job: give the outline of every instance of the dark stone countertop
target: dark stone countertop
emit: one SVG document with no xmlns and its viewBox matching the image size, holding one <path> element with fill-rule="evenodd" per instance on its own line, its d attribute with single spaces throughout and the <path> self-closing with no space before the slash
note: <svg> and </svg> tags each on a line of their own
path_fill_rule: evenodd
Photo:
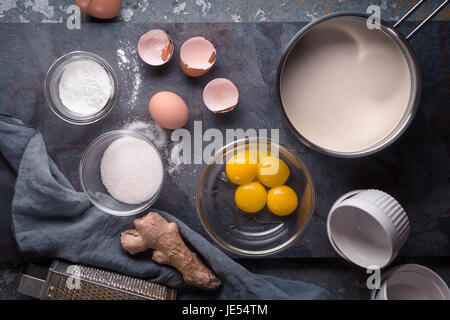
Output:
<svg viewBox="0 0 450 320">
<path fill-rule="evenodd" d="M 41 129 L 50 154 L 75 187 L 79 191 L 78 166 L 82 152 L 93 139 L 102 133 L 122 127 L 124 123 L 134 120 L 149 120 L 147 109 L 148 100 L 158 90 L 172 90 L 184 98 L 190 109 L 190 119 L 186 128 L 192 132 L 194 120 L 203 120 L 203 130 L 213 127 L 223 131 L 227 128 L 275 128 L 280 129 L 280 141 L 294 149 L 310 169 L 316 185 L 317 204 L 314 217 L 306 231 L 293 247 L 279 254 L 278 257 L 336 257 L 326 237 L 325 221 L 329 208 L 338 197 L 347 191 L 364 188 L 378 188 L 394 196 L 406 209 L 411 221 L 411 237 L 400 254 L 410 256 L 444 256 L 450 254 L 449 230 L 441 229 L 443 216 L 450 210 L 450 168 L 449 163 L 450 121 L 449 98 L 448 37 L 450 26 L 449 22 L 432 22 L 410 42 L 416 50 L 423 72 L 423 88 L 422 103 L 413 123 L 403 136 L 390 147 L 374 155 L 359 159 L 337 159 L 314 152 L 298 141 L 282 118 L 278 109 L 275 88 L 275 73 L 282 48 L 305 23 L 183 24 L 149 24 L 95 23 L 83 24 L 81 30 L 68 30 L 63 24 L 1 24 L 2 46 L 0 53 L 0 63 L 3 67 L 0 76 L 0 112 L 12 114 Z M 119 98 L 113 111 L 100 122 L 87 126 L 76 126 L 68 124 L 56 117 L 47 106 L 43 92 L 43 86 L 45 75 L 52 62 L 62 55 L 73 50 L 92 51 L 109 61 L 118 76 L 120 84 Z M 173 213 L 200 233 L 205 234 L 195 212 L 194 188 L 202 169 L 202 165 L 184 165 L 167 178 L 161 197 L 153 206 Z M 178 49 L 183 41 L 194 35 L 203 35 L 216 45 L 218 55 L 214 68 L 204 77 L 194 79 L 184 76 L 178 64 Z M 136 43 L 142 33 L 153 28 L 164 28 L 173 38 L 176 49 L 175 57 L 162 68 L 154 69 L 144 64 L 136 54 Z M 240 89 L 241 96 L 238 108 L 229 114 L 215 115 L 204 107 L 201 96 L 203 88 L 209 80 L 221 76 L 233 80 Z M 10 190 L 11 186 L 7 179 L 0 182 L 0 193 Z M 118 54 L 118 50 L 124 50 L 127 63 Z"/>
</svg>

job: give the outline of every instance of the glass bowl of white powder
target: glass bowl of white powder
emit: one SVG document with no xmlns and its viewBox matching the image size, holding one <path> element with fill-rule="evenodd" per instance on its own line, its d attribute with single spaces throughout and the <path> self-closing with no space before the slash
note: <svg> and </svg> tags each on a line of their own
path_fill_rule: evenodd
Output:
<svg viewBox="0 0 450 320">
<path fill-rule="evenodd" d="M 79 51 L 75 51 L 64 55 L 54 62 L 47 73 L 44 88 L 46 99 L 52 111 L 60 118 L 70 123 L 80 125 L 84 125 L 93 123 L 103 118 L 113 107 L 117 98 L 118 88 L 117 78 L 113 69 L 104 59 L 97 55 L 89 52 Z"/>
<path fill-rule="evenodd" d="M 160 153 L 153 143 L 144 136 L 135 132 L 124 130 L 117 130 L 105 133 L 94 140 L 88 147 L 82 157 L 79 168 L 81 185 L 84 192 L 93 204 L 101 210 L 111 215 L 126 216 L 139 213 L 149 208 L 158 199 L 164 180 L 164 165 Z"/>
</svg>

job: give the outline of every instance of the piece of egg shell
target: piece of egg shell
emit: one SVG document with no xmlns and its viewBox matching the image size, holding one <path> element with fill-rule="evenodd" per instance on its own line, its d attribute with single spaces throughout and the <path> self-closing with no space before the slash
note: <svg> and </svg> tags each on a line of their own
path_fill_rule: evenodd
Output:
<svg viewBox="0 0 450 320">
<path fill-rule="evenodd" d="M 154 29 L 147 32 L 139 38 L 138 47 L 138 51 L 139 55 L 144 62 L 150 65 L 155 66 L 159 66 L 164 64 L 169 61 L 173 54 L 174 49 L 173 42 L 171 38 L 164 30 Z"/>
<path fill-rule="evenodd" d="M 188 107 L 182 98 L 176 94 L 172 92 L 168 91 L 162 91 L 157 93 L 150 99 L 149 104 L 149 111 L 154 121 L 164 128 L 169 129 L 177 129 L 183 127 L 187 123 L 189 115 Z"/>
<path fill-rule="evenodd" d="M 216 78 L 208 83 L 205 87 L 203 93 L 203 100 L 205 104 L 208 109 L 215 113 L 223 113 L 228 112 L 232 110 L 237 106 L 239 97 L 239 92 L 237 86 L 231 81 L 227 79 L 223 78 Z"/>
<path fill-rule="evenodd" d="M 198 36 L 191 38 L 184 42 L 180 50 L 180 64 L 183 71 L 186 75 L 193 77 L 198 77 L 203 75 L 209 71 L 215 63 L 216 59 L 216 50 L 211 42 L 203 37 Z"/>
<path fill-rule="evenodd" d="M 93 17 L 101 19 L 111 19 L 117 17 L 120 13 L 122 6 L 122 0 L 75 0 L 75 4 L 80 7 L 80 11 L 83 13 L 87 13 Z"/>
</svg>

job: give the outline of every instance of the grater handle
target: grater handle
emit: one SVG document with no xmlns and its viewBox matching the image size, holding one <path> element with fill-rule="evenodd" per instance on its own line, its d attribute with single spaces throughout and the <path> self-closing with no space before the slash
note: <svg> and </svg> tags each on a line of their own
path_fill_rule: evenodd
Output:
<svg viewBox="0 0 450 320">
<path fill-rule="evenodd" d="M 94 267 L 81 265 L 76 265 L 66 262 L 55 260 L 49 268 L 31 264 L 27 266 L 21 277 L 16 292 L 42 300 L 176 300 L 176 290 L 168 287 L 145 280 L 125 275 Z M 76 279 L 78 284 L 70 282 Z M 74 272 L 70 271 L 73 266 Z"/>
<path fill-rule="evenodd" d="M 48 268 L 47 268 L 32 264 L 28 264 L 26 272 L 22 274 L 17 288 L 17 292 L 21 294 L 26 295 L 38 299 L 42 299 L 44 294 L 47 282 L 46 281 L 46 275 L 48 272 Z"/>
</svg>

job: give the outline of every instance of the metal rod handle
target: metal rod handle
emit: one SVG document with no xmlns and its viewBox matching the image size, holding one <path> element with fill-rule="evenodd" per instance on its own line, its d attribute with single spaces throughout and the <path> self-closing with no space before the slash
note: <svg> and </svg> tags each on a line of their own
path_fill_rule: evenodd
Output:
<svg viewBox="0 0 450 320">
<path fill-rule="evenodd" d="M 425 1 L 426 0 L 421 0 L 415 5 L 404 15 L 394 24 L 394 28 L 396 28 L 403 22 L 413 14 Z"/>
<path fill-rule="evenodd" d="M 407 41 L 408 40 L 412 37 L 428 22 L 432 19 L 443 9 L 447 6 L 450 0 L 446 0 L 437 8 L 424 20 L 405 37 Z M 419 7 L 421 7 L 425 0 L 421 0 L 418 2 L 403 16 L 394 24 L 394 28 L 396 28 L 415 12 Z"/>
</svg>

